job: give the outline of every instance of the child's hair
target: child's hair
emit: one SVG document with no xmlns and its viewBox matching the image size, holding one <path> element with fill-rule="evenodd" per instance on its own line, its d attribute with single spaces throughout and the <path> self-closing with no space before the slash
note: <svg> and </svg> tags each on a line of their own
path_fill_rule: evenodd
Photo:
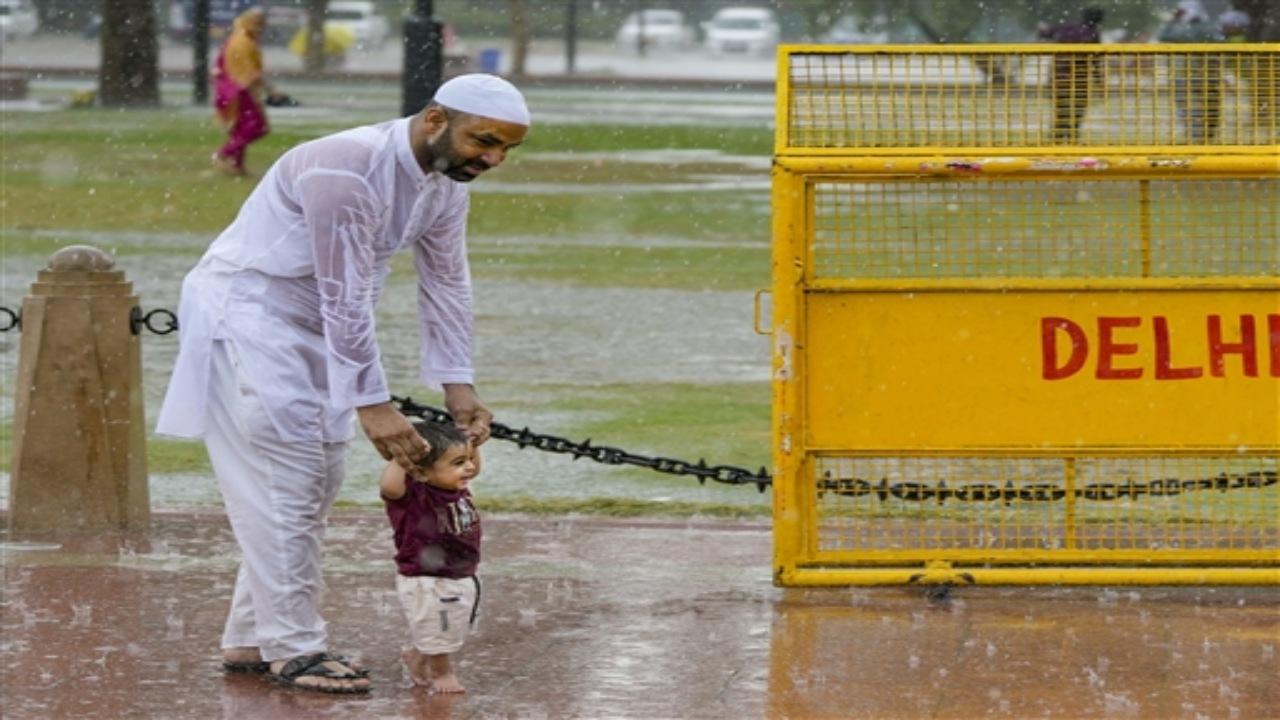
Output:
<svg viewBox="0 0 1280 720">
<path fill-rule="evenodd" d="M 466 434 L 453 425 L 437 423 L 429 421 L 421 421 L 413 423 L 413 427 L 430 445 L 430 451 L 422 462 L 425 466 L 432 464 L 443 455 L 446 450 L 457 445 L 465 445 L 469 442 Z"/>
</svg>

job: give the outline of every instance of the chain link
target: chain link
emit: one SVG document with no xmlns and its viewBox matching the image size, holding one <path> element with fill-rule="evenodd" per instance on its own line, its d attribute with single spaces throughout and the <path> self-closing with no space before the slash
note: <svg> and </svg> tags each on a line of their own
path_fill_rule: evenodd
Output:
<svg viewBox="0 0 1280 720">
<path fill-rule="evenodd" d="M 695 463 L 667 457 L 651 457 L 631 453 L 616 447 L 601 445 L 592 445 L 590 439 L 576 443 L 563 438 L 531 431 L 527 427 L 517 430 L 494 421 L 491 425 L 491 437 L 516 443 L 521 448 L 530 447 L 549 452 L 572 455 L 574 460 L 585 457 L 601 464 L 638 466 L 667 474 L 693 476 L 703 485 L 708 479 L 721 483 L 735 485 L 754 484 L 761 493 L 771 485 L 772 480 L 765 467 L 755 472 L 739 467 L 724 465 L 708 466 L 704 459 Z M 452 417 L 446 411 L 414 402 L 409 397 L 392 397 L 404 415 L 437 422 L 452 423 Z"/>
<path fill-rule="evenodd" d="M 4 319 L 0 319 L 0 332 L 7 332 L 11 330 L 21 330 L 21 309 L 15 310 L 6 306 L 0 306 L 0 316 Z"/>
<path fill-rule="evenodd" d="M 1061 485 L 1050 483 L 1017 484 L 1008 480 L 1004 484 L 978 483 L 948 486 L 944 480 L 934 484 L 907 481 L 890 483 L 885 477 L 876 482 L 856 478 L 823 477 L 816 485 L 819 499 L 828 493 L 853 498 L 873 496 L 882 502 L 892 498 L 912 502 L 1002 502 L 1007 505 L 1017 502 L 1056 502 L 1072 495 L 1086 500 L 1101 501 L 1175 496 L 1187 492 L 1210 490 L 1258 489 L 1280 483 L 1275 470 L 1259 470 L 1236 474 L 1221 473 L 1213 477 L 1187 480 L 1168 478 L 1143 482 L 1130 479 L 1120 482 L 1090 483 L 1069 491 Z M 761 492 L 773 482 L 765 467 L 756 472 L 729 465 L 708 466 L 703 459 L 695 463 L 668 457 L 652 457 L 630 453 L 617 447 L 591 444 L 591 440 L 575 443 L 563 438 L 534 432 L 526 427 L 519 430 L 495 422 L 490 425 L 493 438 L 514 442 L 521 448 L 530 447 L 549 452 L 573 455 L 573 459 L 585 457 L 602 464 L 639 466 L 667 474 L 693 476 L 702 484 L 708 479 L 734 485 L 755 484 Z M 406 397 L 392 397 L 405 415 L 443 423 L 453 422 L 447 411 L 417 403 Z"/>
<path fill-rule="evenodd" d="M 138 307 L 133 307 L 130 312 L 130 327 L 133 334 L 138 335 L 144 328 L 157 335 L 166 335 L 178 331 L 178 322 L 175 313 L 167 309 L 155 309 L 145 313 Z M 7 306 L 0 306 L 0 332 L 5 332 L 22 329 L 22 314 L 20 309 L 16 310 Z M 153 320 L 158 315 L 162 320 Z M 160 326 L 159 322 L 165 323 Z"/>
<path fill-rule="evenodd" d="M 134 335 L 139 334 L 143 328 L 157 335 L 166 335 L 178 331 L 178 321 L 176 315 L 168 309 L 155 309 L 145 313 L 138 307 L 134 307 L 131 311 L 130 317 L 131 329 Z M 157 326 L 153 319 L 156 315 L 163 319 L 164 324 Z"/>
<path fill-rule="evenodd" d="M 878 483 L 858 478 L 841 478 L 825 477 L 818 482 L 819 499 L 828 493 L 853 498 L 873 496 L 882 501 L 892 498 L 913 502 L 933 501 L 940 504 L 949 500 L 965 502 L 1000 501 L 1007 505 L 1015 502 L 1050 502 L 1064 499 L 1070 494 L 1077 498 L 1095 501 L 1113 501 L 1127 499 L 1138 499 L 1143 496 L 1168 497 L 1196 491 L 1213 490 L 1257 489 L 1277 484 L 1280 480 L 1275 470 L 1259 470 L 1236 474 L 1221 473 L 1212 477 L 1186 480 L 1169 478 L 1146 482 L 1134 481 L 1090 483 L 1070 491 L 1057 484 L 1031 484 L 1015 485 L 1011 480 L 1003 484 L 977 483 L 948 487 L 944 480 L 935 485 L 913 482 L 890 482 L 883 477 Z"/>
</svg>

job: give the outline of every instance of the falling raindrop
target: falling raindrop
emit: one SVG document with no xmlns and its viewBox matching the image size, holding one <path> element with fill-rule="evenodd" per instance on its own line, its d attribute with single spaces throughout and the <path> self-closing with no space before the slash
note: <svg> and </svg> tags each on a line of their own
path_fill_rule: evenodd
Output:
<svg viewBox="0 0 1280 720">
<path fill-rule="evenodd" d="M 92 621 L 92 611 L 93 607 L 91 603 L 72 603 L 72 619 L 70 625 L 73 627 L 86 627 L 90 625 Z"/>
</svg>

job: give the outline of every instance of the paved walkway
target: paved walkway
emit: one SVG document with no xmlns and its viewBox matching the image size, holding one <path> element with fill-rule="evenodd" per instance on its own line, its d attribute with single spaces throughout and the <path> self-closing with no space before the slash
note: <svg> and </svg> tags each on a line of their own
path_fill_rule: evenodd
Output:
<svg viewBox="0 0 1280 720">
<path fill-rule="evenodd" d="M 770 584 L 770 533 L 763 523 L 639 521 L 503 516 L 486 517 L 485 596 L 480 629 L 460 655 L 459 672 L 470 693 L 456 698 L 432 697 L 409 686 L 397 660 L 404 633 L 392 586 L 388 531 L 376 513 L 335 517 L 326 547 L 328 588 L 325 611 L 337 649 L 357 656 L 372 670 L 375 688 L 368 697 L 327 696 L 278 688 L 260 677 L 224 675 L 214 659 L 237 550 L 221 515 L 156 514 L 150 532 L 117 538 L 0 538 L 4 577 L 0 624 L 0 707 L 6 720 L 173 718 L 254 720 L 300 718 L 734 718 L 1273 718 L 1280 704 L 1280 599 L 1274 589 L 966 588 L 944 603 L 930 603 L 917 588 L 782 590 Z"/>
</svg>

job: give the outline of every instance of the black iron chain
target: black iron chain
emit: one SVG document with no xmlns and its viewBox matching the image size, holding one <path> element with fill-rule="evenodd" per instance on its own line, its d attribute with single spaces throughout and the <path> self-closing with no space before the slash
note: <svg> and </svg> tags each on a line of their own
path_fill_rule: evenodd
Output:
<svg viewBox="0 0 1280 720">
<path fill-rule="evenodd" d="M 178 322 L 175 313 L 167 309 L 155 309 L 145 313 L 138 307 L 133 307 L 130 313 L 130 325 L 132 333 L 137 336 L 144 328 L 157 335 L 165 335 L 178 331 Z M 21 330 L 22 326 L 21 309 L 15 310 L 6 306 L 0 306 L 0 332 L 7 332 L 11 330 Z"/>
<path fill-rule="evenodd" d="M 1068 490 L 1061 485 L 1049 483 L 1013 484 L 976 483 L 948 486 L 944 480 L 937 483 L 870 481 L 857 478 L 837 478 L 828 476 L 818 480 L 817 489 L 819 499 L 828 493 L 855 498 L 873 496 L 882 502 L 892 498 L 912 502 L 1004 502 L 1053 502 L 1067 498 Z M 764 467 L 754 473 L 743 468 L 725 465 L 710 466 L 703 460 L 694 463 L 672 458 L 637 455 L 615 447 L 591 444 L 590 440 L 577 443 L 555 436 L 533 432 L 527 428 L 516 430 L 496 422 L 491 424 L 492 437 L 516 443 L 521 448 L 530 447 L 549 452 L 573 455 L 573 459 L 585 457 L 603 464 L 638 466 L 669 474 L 694 476 L 702 484 L 708 479 L 733 485 L 755 484 L 760 491 L 771 485 L 772 479 Z M 1236 474 L 1222 473 L 1213 477 L 1187 480 L 1179 479 L 1090 483 L 1071 490 L 1073 497 L 1096 501 L 1111 501 L 1144 497 L 1165 497 L 1203 490 L 1256 489 L 1278 484 L 1277 471 L 1259 470 Z M 406 397 L 392 397 L 405 415 L 435 422 L 452 423 L 452 416 L 444 410 L 419 404 Z"/>
<path fill-rule="evenodd" d="M 494 421 L 491 425 L 491 437 L 516 443 L 520 448 L 531 447 L 548 452 L 572 455 L 573 459 L 586 458 L 607 465 L 631 465 L 647 468 L 661 473 L 692 476 L 702 485 L 709 479 L 721 483 L 735 485 L 754 484 L 761 493 L 771 485 L 772 479 L 764 467 L 755 472 L 739 467 L 727 465 L 709 465 L 701 459 L 696 463 L 665 457 L 651 457 L 628 452 L 620 448 L 602 445 L 593 445 L 590 440 L 575 442 L 559 437 L 533 432 L 527 427 L 517 430 Z M 392 397 L 404 415 L 442 423 L 453 423 L 452 416 L 446 411 L 414 402 L 409 397 Z"/>
<path fill-rule="evenodd" d="M 0 306 L 0 332 L 7 332 L 11 330 L 21 330 L 21 309 L 15 310 L 5 306 Z"/>
<path fill-rule="evenodd" d="M 855 498 L 873 496 L 883 502 L 891 497 L 906 501 L 943 503 L 947 501 L 974 502 L 1000 501 L 1007 505 L 1015 502 L 1052 502 L 1066 498 L 1069 490 L 1058 484 L 1015 484 L 1009 480 L 1005 484 L 975 483 L 948 487 L 943 480 L 935 485 L 916 482 L 890 482 L 883 478 L 877 483 L 857 478 L 841 478 L 825 477 L 818 481 L 818 495 L 822 498 L 826 493 Z M 1196 491 L 1213 490 L 1257 489 L 1277 484 L 1280 480 L 1274 470 L 1259 470 L 1236 474 L 1222 473 L 1212 477 L 1195 479 L 1157 479 L 1145 482 L 1135 481 L 1089 483 L 1070 491 L 1073 497 L 1096 501 L 1110 501 L 1151 497 L 1168 497 Z"/>
<path fill-rule="evenodd" d="M 166 334 L 178 332 L 178 316 L 173 314 L 173 310 L 157 309 L 143 315 L 141 307 L 134 307 L 129 312 L 129 329 L 135 334 L 141 333 L 143 327 L 156 334 Z M 0 333 L 22 330 L 22 310 L 15 310 L 8 306 L 0 305 Z M 156 321 L 156 315 L 161 319 Z"/>
<path fill-rule="evenodd" d="M 130 316 L 131 328 L 134 335 L 139 334 L 143 328 L 157 335 L 165 335 L 178 331 L 178 323 L 176 315 L 168 309 L 155 309 L 145 313 L 139 307 L 133 307 Z M 154 324 L 159 321 L 152 320 L 158 315 L 164 325 Z"/>
</svg>

